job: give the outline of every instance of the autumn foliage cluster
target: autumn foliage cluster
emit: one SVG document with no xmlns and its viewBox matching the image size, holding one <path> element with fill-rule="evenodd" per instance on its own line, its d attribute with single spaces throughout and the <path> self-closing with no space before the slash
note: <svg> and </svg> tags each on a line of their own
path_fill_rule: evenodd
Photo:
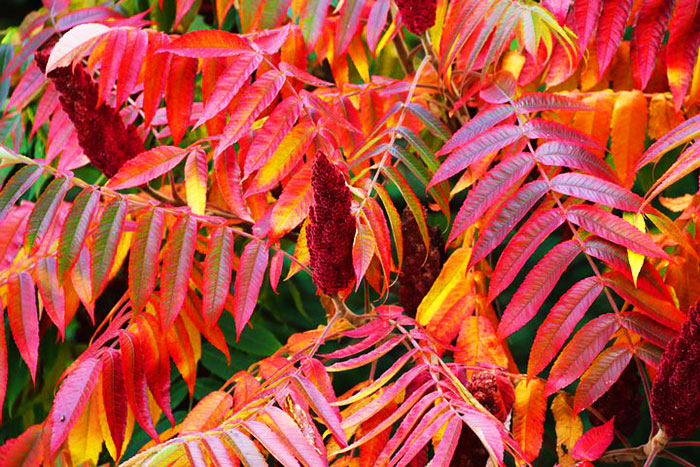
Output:
<svg viewBox="0 0 700 467">
<path fill-rule="evenodd" d="M 43 0 L 42 7 L 0 35 L 0 466 L 71 465 L 421 466 L 550 465 L 700 465 L 700 262 L 698 176 L 700 148 L 700 0 L 125 0 Z"/>
</svg>

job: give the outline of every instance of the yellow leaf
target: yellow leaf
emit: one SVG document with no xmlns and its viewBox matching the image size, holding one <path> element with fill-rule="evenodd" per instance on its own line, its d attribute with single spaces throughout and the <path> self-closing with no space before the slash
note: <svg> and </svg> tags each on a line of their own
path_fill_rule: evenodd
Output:
<svg viewBox="0 0 700 467">
<path fill-rule="evenodd" d="M 134 233 L 133 231 L 125 231 L 120 240 L 115 254 L 115 258 L 109 276 L 110 279 L 114 277 L 120 271 L 121 267 L 129 252 L 131 246 Z"/>
<path fill-rule="evenodd" d="M 643 266 L 645 257 L 639 253 L 628 249 L 627 253 L 635 287 L 636 287 L 638 276 Z M 634 226 L 639 230 L 646 233 L 646 228 L 643 214 L 637 213 L 625 212 L 623 214 L 623 218 Z"/>
<path fill-rule="evenodd" d="M 457 250 L 449 257 L 431 288 L 422 301 L 418 308 L 416 319 L 422 325 L 427 325 L 441 309 L 449 307 L 448 303 L 454 304 L 465 292 L 464 288 L 457 287 L 463 283 L 471 253 L 471 249 L 463 247 Z"/>
<path fill-rule="evenodd" d="M 93 392 L 82 414 L 69 433 L 68 440 L 68 445 L 72 461 L 75 466 L 86 462 L 96 466 L 102 447 L 103 440 L 100 425 L 101 413 L 96 399 L 101 399 L 101 392 L 100 387 L 96 387 Z"/>
<path fill-rule="evenodd" d="M 641 91 L 626 91 L 618 93 L 612 115 L 611 142 L 611 153 L 615 169 L 623 186 L 631 189 L 636 173 L 634 168 L 644 150 L 647 121 L 647 108 L 646 99 Z"/>
<path fill-rule="evenodd" d="M 444 26 L 445 16 L 447 11 L 448 1 L 446 0 L 438 0 L 436 7 L 436 15 L 435 24 L 427 31 L 436 54 L 439 56 L 440 52 L 440 44 Z"/>
<path fill-rule="evenodd" d="M 557 439 L 557 451 L 559 462 L 562 467 L 573 467 L 576 463 L 570 453 L 575 444 L 583 433 L 583 425 L 579 416 L 573 413 L 573 396 L 566 393 L 561 393 L 556 396 L 552 402 L 551 408 L 555 421 L 555 428 Z"/>
<path fill-rule="evenodd" d="M 533 379 L 529 381 L 522 379 L 515 388 L 515 401 L 513 409 L 513 426 L 512 431 L 514 439 L 519 443 L 528 462 L 532 462 L 539 454 L 541 448 L 546 406 L 545 385 L 543 381 L 538 379 Z"/>
<path fill-rule="evenodd" d="M 368 83 L 370 80 L 369 64 L 362 40 L 360 35 L 355 35 L 348 47 L 348 53 L 363 82 Z"/>
<path fill-rule="evenodd" d="M 294 252 L 294 257 L 298 262 L 292 262 L 285 280 L 290 279 L 295 274 L 303 268 L 298 264 L 308 265 L 310 258 L 307 242 L 307 238 L 306 234 L 308 223 L 308 217 L 302 225 L 296 244 Z"/>
<path fill-rule="evenodd" d="M 208 169 L 205 153 L 200 150 L 195 150 L 190 153 L 187 158 L 185 168 L 185 184 L 187 203 L 194 214 L 201 215 L 205 214 Z"/>
<path fill-rule="evenodd" d="M 464 319 L 457 342 L 458 349 L 455 353 L 455 360 L 468 366 L 475 366 L 480 363 L 484 363 L 496 365 L 502 368 L 508 368 L 508 358 L 501 343 L 488 319 L 482 316 L 471 316 Z"/>
</svg>

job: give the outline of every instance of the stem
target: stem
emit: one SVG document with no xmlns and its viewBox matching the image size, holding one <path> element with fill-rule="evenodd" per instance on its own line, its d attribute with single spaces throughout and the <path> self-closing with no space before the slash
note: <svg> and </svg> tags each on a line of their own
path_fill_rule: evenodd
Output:
<svg viewBox="0 0 700 467">
<path fill-rule="evenodd" d="M 404 71 L 407 76 L 415 72 L 413 64 L 409 56 L 408 50 L 406 48 L 405 44 L 398 33 L 393 36 L 392 41 L 397 51 L 397 55 Z"/>
</svg>

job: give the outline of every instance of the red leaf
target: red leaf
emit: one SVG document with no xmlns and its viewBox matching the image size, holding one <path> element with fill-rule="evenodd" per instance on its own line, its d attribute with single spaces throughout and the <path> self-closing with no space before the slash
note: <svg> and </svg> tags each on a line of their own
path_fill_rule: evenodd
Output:
<svg viewBox="0 0 700 467">
<path fill-rule="evenodd" d="M 4 307 L 0 298 L 0 424 L 2 421 L 2 412 L 4 404 L 8 379 L 8 371 L 7 348 L 5 329 L 5 324 Z M 0 459 L 2 459 L 2 451 L 0 451 Z"/>
<path fill-rule="evenodd" d="M 582 376 L 576 391 L 574 401 L 574 413 L 578 413 L 588 407 L 601 397 L 618 379 L 632 358 L 632 355 L 627 345 L 614 345 L 600 353 Z"/>
<path fill-rule="evenodd" d="M 491 301 L 510 285 L 525 264 L 542 242 L 564 222 L 565 218 L 560 209 L 554 209 L 534 213 L 530 218 L 512 238 L 501 254 L 492 275 L 489 285 L 488 299 Z"/>
<path fill-rule="evenodd" d="M 519 329 L 532 319 L 542 304 L 554 287 L 563 273 L 580 251 L 580 247 L 575 240 L 569 240 L 557 245 L 545 255 L 543 259 L 531 270 L 505 309 L 498 328 L 499 337 L 503 339 Z"/>
<path fill-rule="evenodd" d="M 614 439 L 614 418 L 601 425 L 592 428 L 581 436 L 574 446 L 571 452 L 573 458 L 577 460 L 595 461 L 600 458 Z"/>
<path fill-rule="evenodd" d="M 520 445 L 527 461 L 532 462 L 537 458 L 541 449 L 547 398 L 544 389 L 544 383 L 538 379 L 521 379 L 515 389 L 515 399 L 513 407 L 513 437 Z"/>
<path fill-rule="evenodd" d="M 658 322 L 644 314 L 636 312 L 625 312 L 621 317 L 622 325 L 626 328 L 650 341 L 651 343 L 659 346 L 665 348 L 668 344 L 676 335 L 676 331 Z"/>
<path fill-rule="evenodd" d="M 301 109 L 299 102 L 296 98 L 291 97 L 278 104 L 263 125 L 261 129 L 257 131 L 246 155 L 244 170 L 244 178 L 248 178 L 253 172 L 263 166 L 275 151 L 285 136 L 291 129 L 299 116 Z"/>
<path fill-rule="evenodd" d="M 673 95 L 676 110 L 680 110 L 690 82 L 698 53 L 698 48 L 700 44 L 700 12 L 696 0 L 679 0 L 675 2 L 674 13 L 670 23 L 668 39 L 666 49 L 666 70 L 670 88 Z"/>
<path fill-rule="evenodd" d="M 102 41 L 105 45 L 101 63 L 98 91 L 98 98 L 97 105 L 99 106 L 109 99 L 116 82 L 121 61 L 126 47 L 127 37 L 127 31 L 124 29 L 113 29 L 106 35 Z M 49 68 L 47 65 L 47 72 Z"/>
<path fill-rule="evenodd" d="M 216 154 L 217 156 L 230 146 L 238 141 L 252 126 L 255 120 L 260 114 L 276 97 L 286 80 L 285 76 L 274 70 L 270 70 L 261 76 L 241 94 L 236 107 L 231 113 L 229 120 L 221 135 L 220 141 L 216 148 Z"/>
<path fill-rule="evenodd" d="M 138 336 L 126 332 L 122 332 L 119 337 L 119 341 L 121 354 L 121 361 L 128 404 L 135 416 L 136 420 L 139 424 L 154 441 L 159 442 L 158 434 L 155 429 L 149 410 L 147 391 L 147 385 L 145 369 L 145 356 L 142 351 Z"/>
<path fill-rule="evenodd" d="M 551 189 L 558 193 L 594 202 L 595 203 L 631 212 L 636 212 L 640 207 L 642 203 L 642 199 L 638 196 L 630 191 L 618 185 L 598 178 L 590 175 L 575 173 L 565 173 L 558 175 L 551 179 Z"/>
<path fill-rule="evenodd" d="M 365 0 L 348 0 L 343 3 L 342 11 L 339 20 L 335 29 L 334 52 L 336 57 L 342 57 L 346 52 L 351 40 L 355 35 L 359 26 L 362 15 L 362 10 L 365 4 Z"/>
<path fill-rule="evenodd" d="M 626 221 L 595 206 L 583 205 L 577 205 L 567 209 L 566 219 L 582 227 L 588 231 L 605 239 L 647 256 L 669 259 L 665 251 L 655 244 L 651 237 L 643 233 Z"/>
<path fill-rule="evenodd" d="M 674 3 L 666 0 L 644 0 L 640 8 L 636 24 L 632 32 L 631 51 L 631 60 L 636 87 L 641 90 L 646 87 L 654 69 L 658 53 L 672 13 Z"/>
<path fill-rule="evenodd" d="M 373 234 L 369 226 L 364 223 L 359 223 L 357 227 L 353 244 L 352 253 L 352 257 L 353 267 L 355 272 L 356 284 L 355 290 L 357 290 L 362 283 L 362 281 L 374 255 L 376 247 Z"/>
<path fill-rule="evenodd" d="M 196 379 L 196 375 L 197 355 L 195 355 L 195 347 L 199 348 L 201 344 L 199 334 L 194 331 L 191 335 L 189 327 L 185 322 L 185 316 L 179 315 L 172 326 L 165 333 L 168 350 L 175 364 L 186 383 L 191 397 L 193 396 Z"/>
<path fill-rule="evenodd" d="M 67 437 L 71 429 L 82 413 L 98 380 L 101 368 L 101 360 L 91 357 L 82 360 L 66 375 L 56 395 L 51 415 L 51 427 L 50 448 L 51 456 L 54 456 Z"/>
<path fill-rule="evenodd" d="M 466 200 L 455 217 L 452 229 L 451 235 L 459 235 L 475 222 L 500 198 L 515 186 L 531 171 L 535 164 L 531 155 L 524 153 L 519 153 L 504 160 L 486 174 L 475 188 L 470 190 Z"/>
<path fill-rule="evenodd" d="M 552 367 L 547 383 L 547 394 L 549 395 L 566 386 L 579 377 L 604 347 L 615 331 L 620 327 L 615 315 L 611 313 L 606 313 L 590 321 L 578 331 L 574 337 L 564 349 Z"/>
<path fill-rule="evenodd" d="M 270 261 L 270 268 L 269 275 L 270 283 L 271 287 L 275 293 L 277 293 L 277 289 L 281 275 L 285 257 L 284 251 L 281 249 L 275 253 L 273 257 Z"/>
<path fill-rule="evenodd" d="M 172 425 L 175 425 L 170 402 L 170 361 L 167 346 L 163 345 L 166 341 L 156 316 L 150 314 L 142 314 L 141 319 L 137 321 L 139 346 L 145 360 L 146 381 L 157 404 L 161 408 Z"/>
<path fill-rule="evenodd" d="M 500 150 L 518 141 L 523 135 L 523 127 L 512 125 L 501 125 L 477 136 L 458 148 L 443 162 L 435 173 L 428 185 L 428 189 L 460 172 L 487 155 Z"/>
<path fill-rule="evenodd" d="M 200 117 L 195 126 L 197 127 L 208 120 L 214 117 L 228 106 L 233 98 L 248 80 L 252 74 L 258 67 L 262 61 L 262 56 L 254 53 L 244 53 L 237 57 L 233 62 L 218 78 L 215 86 L 210 95 L 207 99 Z"/>
<path fill-rule="evenodd" d="M 148 47 L 148 33 L 145 31 L 134 29 L 127 30 L 125 51 L 118 71 L 117 92 L 115 107 L 119 109 L 133 91 L 140 73 Z"/>
<path fill-rule="evenodd" d="M 647 164 L 652 162 L 659 158 L 662 154 L 672 150 L 680 145 L 693 139 L 700 135 L 700 114 L 690 118 L 677 126 L 650 146 L 636 164 L 635 171 Z"/>
<path fill-rule="evenodd" d="M 39 339 L 38 314 L 36 303 L 34 284 L 31 276 L 25 272 L 21 272 L 10 277 L 8 283 L 7 300 L 8 316 L 10 326 L 15 343 L 23 359 L 29 368 L 33 382 L 35 382 L 38 357 Z"/>
<path fill-rule="evenodd" d="M 170 68 L 171 55 L 167 53 L 157 53 L 158 50 L 169 43 L 169 37 L 165 34 L 153 31 L 149 31 L 149 40 L 147 52 L 145 59 L 143 103 L 144 117 L 144 124 L 147 128 L 151 123 L 160 103 L 162 95 L 166 86 L 167 74 L 163 71 Z"/>
<path fill-rule="evenodd" d="M 204 58 L 234 56 L 246 51 L 250 51 L 250 48 L 244 38 L 237 34 L 219 30 L 207 29 L 201 29 L 188 32 L 174 40 L 167 46 L 161 48 L 161 51 L 166 51 L 181 56 L 195 58 Z"/>
<path fill-rule="evenodd" d="M 280 196 L 272 210 L 270 219 L 271 227 L 269 234 L 270 238 L 280 238 L 298 226 L 307 217 L 312 201 L 311 178 L 313 163 L 307 163 L 295 173 L 291 179 L 286 183 Z"/>
<path fill-rule="evenodd" d="M 41 302 L 52 321 L 58 329 L 63 341 L 65 337 L 65 293 L 58 279 L 57 264 L 56 257 L 50 256 L 40 260 L 36 266 L 35 273 L 37 280 L 38 289 L 41 297 Z"/>
<path fill-rule="evenodd" d="M 253 220 L 244 199 L 241 183 L 241 172 L 234 149 L 230 148 L 221 154 L 215 157 L 215 174 L 219 188 L 229 208 L 241 219 L 252 223 Z"/>
<path fill-rule="evenodd" d="M 166 332 L 175 320 L 179 313 L 187 293 L 194 255 L 197 232 L 197 225 L 196 220 L 190 217 L 182 217 L 177 222 L 169 235 L 169 241 L 165 247 L 161 276 L 160 316 L 163 328 Z"/>
<path fill-rule="evenodd" d="M 579 49 L 583 52 L 586 48 L 590 39 L 595 31 L 602 7 L 603 0 L 576 0 L 573 5 L 574 25 L 574 30 L 578 37 Z"/>
<path fill-rule="evenodd" d="M 110 179 L 107 185 L 113 189 L 121 189 L 130 188 L 142 185 L 168 172 L 180 163 L 187 154 L 186 150 L 173 146 L 159 146 L 141 153 L 123 165 L 115 176 Z"/>
<path fill-rule="evenodd" d="M 168 124 L 170 128 L 174 144 L 178 145 L 182 139 L 188 126 L 194 95 L 194 86 L 198 63 L 195 59 L 176 55 L 171 58 L 165 94 Z"/>
<path fill-rule="evenodd" d="M 105 411 L 105 415 L 111 436 L 115 446 L 117 459 L 120 457 L 125 438 L 125 433 L 127 425 L 127 397 L 124 376 L 118 350 L 107 348 L 102 355 L 102 394 Z"/>
<path fill-rule="evenodd" d="M 174 31 L 180 23 L 183 18 L 190 10 L 195 2 L 195 0 L 175 0 L 175 6 L 176 12 L 174 22 L 172 28 Z"/>
<path fill-rule="evenodd" d="M 598 61 L 598 70 L 599 78 L 603 74 L 617 51 L 623 36 L 626 24 L 633 2 L 632 0 L 604 0 L 596 34 L 596 53 Z"/>
<path fill-rule="evenodd" d="M 5 113 L 14 107 L 18 110 L 21 110 L 30 103 L 34 96 L 46 80 L 43 74 L 34 62 L 31 63 L 23 74 L 15 88 L 10 98 L 5 105 Z"/>
<path fill-rule="evenodd" d="M 43 464 L 44 450 L 42 442 L 43 434 L 43 426 L 39 425 L 31 425 L 26 431 L 16 438 L 7 440 L 4 445 L 0 448 L 0 465 L 11 467 L 19 467 L 41 465 Z"/>
<path fill-rule="evenodd" d="M 667 188 L 679 180 L 700 167 L 700 143 L 694 143 L 678 157 L 662 176 L 657 179 L 645 198 L 650 201 L 663 192 Z"/>
<path fill-rule="evenodd" d="M 231 279 L 233 247 L 233 236 L 227 227 L 219 227 L 211 235 L 208 251 L 205 261 L 202 293 L 203 297 L 203 306 L 202 311 L 207 327 L 215 326 L 222 312 L 229 290 Z"/>
<path fill-rule="evenodd" d="M 149 209 L 141 218 L 137 225 L 134 241 L 130 252 L 128 270 L 128 281 L 132 307 L 135 312 L 141 311 L 149 299 L 155 287 L 159 260 L 159 254 L 163 233 L 163 214 L 161 210 L 155 209 Z"/>
<path fill-rule="evenodd" d="M 469 263 L 469 268 L 488 255 L 507 235 L 548 190 L 548 184 L 542 180 L 536 180 L 525 185 L 505 201 L 479 234 L 479 238 L 473 248 Z M 448 244 L 458 237 L 451 232 L 448 240 Z"/>
<path fill-rule="evenodd" d="M 264 279 L 264 274 L 267 267 L 269 252 L 267 247 L 261 242 L 256 239 L 247 244 L 241 256 L 236 276 L 234 288 L 234 314 L 237 336 L 237 340 L 248 322 L 253 312 L 256 305 L 258 295 Z"/>
<path fill-rule="evenodd" d="M 597 277 L 589 277 L 578 282 L 565 293 L 549 312 L 546 318 L 538 330 L 530 351 L 530 357 L 528 363 L 528 375 L 535 376 L 543 370 L 560 350 L 588 309 L 603 290 L 603 285 Z"/>
</svg>

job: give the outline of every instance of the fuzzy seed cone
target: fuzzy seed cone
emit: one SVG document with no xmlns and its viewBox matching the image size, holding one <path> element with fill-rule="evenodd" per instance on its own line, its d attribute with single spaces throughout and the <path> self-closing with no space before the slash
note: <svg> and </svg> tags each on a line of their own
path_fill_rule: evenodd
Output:
<svg viewBox="0 0 700 467">
<path fill-rule="evenodd" d="M 689 309 L 689 316 L 678 335 L 670 341 L 661 359 L 657 375 L 652 389 L 651 404 L 653 419 L 662 426 L 669 437 L 690 437 L 700 424 L 700 301 Z"/>
<path fill-rule="evenodd" d="M 436 14 L 436 0 L 396 0 L 396 4 L 401 14 L 402 20 L 408 30 L 415 34 L 421 34 L 435 24 Z"/>
<path fill-rule="evenodd" d="M 622 373 L 618 380 L 614 383 L 606 393 L 593 404 L 593 408 L 603 416 L 603 422 L 594 416 L 589 417 L 591 422 L 594 426 L 598 426 L 615 417 L 614 425 L 616 429 L 627 435 L 633 434 L 640 421 L 641 415 L 640 406 L 644 399 L 643 393 L 640 389 L 641 381 L 635 363 L 630 363 Z"/>
<path fill-rule="evenodd" d="M 470 379 L 465 385 L 471 394 L 490 412 L 504 423 L 512 408 L 515 398 L 513 385 L 506 376 L 498 372 L 484 370 L 478 372 L 474 372 Z M 474 432 L 464 425 L 461 433 L 454 456 L 450 464 L 451 467 L 484 467 L 488 459 L 488 453 Z"/>
<path fill-rule="evenodd" d="M 411 210 L 407 206 L 402 213 L 402 234 L 404 242 L 403 263 L 400 275 L 399 301 L 407 315 L 415 317 L 417 309 L 424 297 L 428 292 L 439 274 L 443 264 L 444 241 L 439 228 L 435 226 L 430 228 L 430 250 L 426 256 L 426 249 L 419 231 L 416 220 Z"/>
<path fill-rule="evenodd" d="M 312 176 L 313 205 L 310 210 L 307 234 L 313 281 L 324 294 L 330 295 L 336 293 L 350 285 L 355 277 L 352 259 L 352 250 L 356 227 L 355 220 L 351 213 L 351 194 L 340 171 L 334 167 L 324 153 L 319 153 L 314 161 Z"/>
<path fill-rule="evenodd" d="M 143 143 L 133 125 L 125 125 L 118 111 L 107 104 L 101 104 L 98 108 L 98 86 L 92 79 L 82 65 L 78 64 L 73 71 L 70 66 L 54 69 L 48 75 L 59 93 L 62 107 L 75 127 L 80 146 L 92 164 L 108 177 L 114 176 L 122 165 L 144 150 Z M 45 72 L 49 56 L 55 41 L 51 41 L 36 53 L 35 59 L 40 71 Z"/>
</svg>

